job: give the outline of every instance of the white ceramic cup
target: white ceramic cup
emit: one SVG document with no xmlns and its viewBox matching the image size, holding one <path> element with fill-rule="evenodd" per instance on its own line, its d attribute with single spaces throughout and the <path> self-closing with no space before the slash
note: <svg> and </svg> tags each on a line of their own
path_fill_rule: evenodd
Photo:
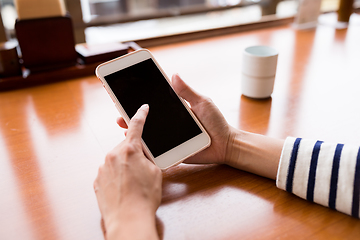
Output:
<svg viewBox="0 0 360 240">
<path fill-rule="evenodd" d="M 248 97 L 253 98 L 266 98 L 270 97 L 273 91 L 276 72 L 278 55 L 278 51 L 276 49 L 266 46 L 253 46 L 245 49 L 243 53 L 242 76 L 241 82 L 241 86 L 242 94 Z"/>
</svg>

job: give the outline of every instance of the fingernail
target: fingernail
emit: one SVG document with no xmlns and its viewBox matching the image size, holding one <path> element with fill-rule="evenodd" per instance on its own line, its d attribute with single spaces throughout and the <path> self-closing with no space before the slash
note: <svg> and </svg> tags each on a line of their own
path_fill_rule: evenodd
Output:
<svg viewBox="0 0 360 240">
<path fill-rule="evenodd" d="M 149 105 L 147 104 L 143 104 L 141 107 L 141 109 L 145 109 L 149 108 Z"/>
</svg>

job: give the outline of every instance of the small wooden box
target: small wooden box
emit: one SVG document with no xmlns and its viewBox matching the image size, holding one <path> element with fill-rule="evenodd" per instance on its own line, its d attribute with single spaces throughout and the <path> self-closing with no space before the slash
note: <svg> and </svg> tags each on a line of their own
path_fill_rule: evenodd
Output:
<svg viewBox="0 0 360 240">
<path fill-rule="evenodd" d="M 120 43 L 114 43 L 98 44 L 94 45 L 83 43 L 85 44 L 77 44 L 75 48 L 80 57 L 84 62 L 86 64 L 88 64 L 98 62 L 102 62 L 110 60 L 118 57 L 128 53 L 129 47 L 128 45 Z"/>
<path fill-rule="evenodd" d="M 15 28 L 17 37 L 21 51 L 23 63 L 24 67 L 29 69 L 34 72 L 75 65 L 77 61 L 77 54 L 75 50 L 75 43 L 72 22 L 70 16 L 60 16 L 57 17 L 17 20 L 15 24 Z"/>
</svg>

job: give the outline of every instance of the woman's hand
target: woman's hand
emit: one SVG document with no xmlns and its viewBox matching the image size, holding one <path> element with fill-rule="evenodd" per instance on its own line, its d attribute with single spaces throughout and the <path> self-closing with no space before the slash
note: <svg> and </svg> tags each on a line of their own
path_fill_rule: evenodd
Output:
<svg viewBox="0 0 360 240">
<path fill-rule="evenodd" d="M 210 99 L 199 94 L 191 88 L 181 79 L 179 75 L 176 74 L 172 76 L 172 86 L 177 94 L 191 104 L 191 109 L 207 131 L 211 138 L 211 146 L 195 155 L 185 160 L 185 163 L 193 163 L 204 164 L 215 163 L 219 164 L 228 163 L 229 157 L 228 157 L 230 146 L 238 130 L 236 130 L 230 126 L 228 124 L 216 105 Z M 123 118 L 119 118 L 117 121 L 119 126 L 123 128 L 128 128 Z"/>
<path fill-rule="evenodd" d="M 99 169 L 98 175 L 94 183 L 94 188 L 101 214 L 103 218 L 106 231 L 106 239 L 158 239 L 155 224 L 155 213 L 161 202 L 161 191 L 162 177 L 161 170 L 146 158 L 142 150 L 141 137 L 144 125 L 149 109 L 148 105 L 144 105 L 138 111 L 131 120 L 129 126 L 125 140 L 108 153 L 106 157 L 105 162 Z"/>
</svg>

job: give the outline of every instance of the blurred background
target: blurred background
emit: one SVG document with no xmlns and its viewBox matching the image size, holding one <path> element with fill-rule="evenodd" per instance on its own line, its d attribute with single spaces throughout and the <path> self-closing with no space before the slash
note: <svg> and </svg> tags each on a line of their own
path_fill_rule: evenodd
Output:
<svg viewBox="0 0 360 240">
<path fill-rule="evenodd" d="M 275 16 L 278 18 L 286 18 L 294 16 L 297 10 L 298 0 L 65 0 L 68 10 L 73 20 L 76 38 L 76 42 L 99 43 L 133 41 L 157 37 L 204 30 L 209 29 L 220 28 L 259 21 L 266 21 L 271 16 Z M 5 30 L 5 34 L 10 38 L 15 38 L 14 29 L 14 24 L 17 17 L 13 0 L 0 0 L 1 6 L 1 18 Z M 327 12 L 336 11 L 339 5 L 339 0 L 322 0 L 321 12 Z M 356 9 L 360 7 L 360 0 L 355 0 L 354 4 Z"/>
</svg>

